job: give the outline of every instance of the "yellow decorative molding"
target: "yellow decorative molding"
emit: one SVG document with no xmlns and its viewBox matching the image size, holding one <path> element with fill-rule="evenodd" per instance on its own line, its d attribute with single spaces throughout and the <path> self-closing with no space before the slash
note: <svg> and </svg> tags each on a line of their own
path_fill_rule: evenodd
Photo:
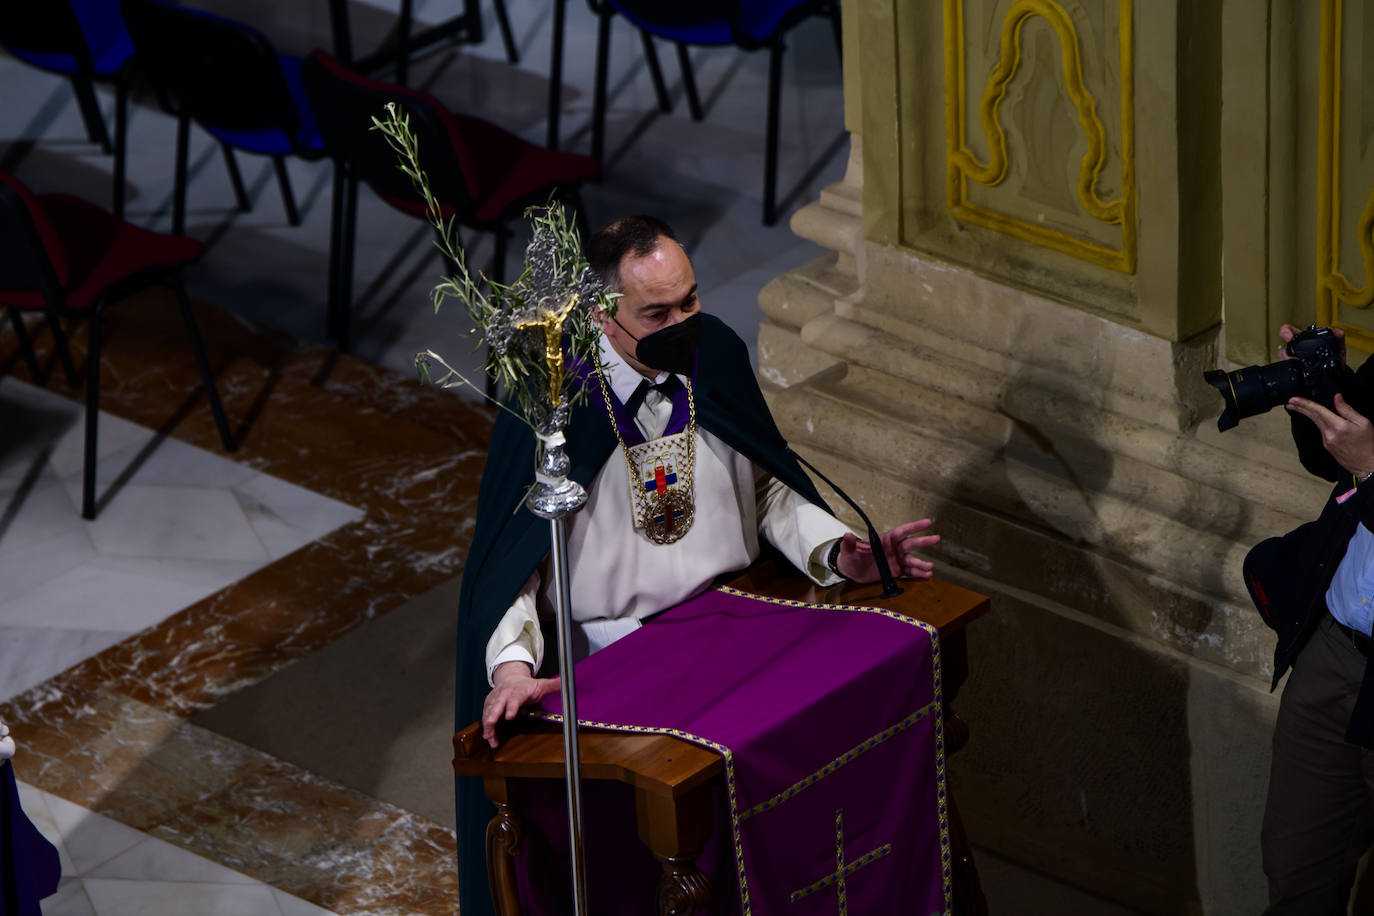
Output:
<svg viewBox="0 0 1374 916">
<path fill-rule="evenodd" d="M 1374 191 L 1367 197 L 1356 227 L 1356 235 L 1366 280 L 1363 287 L 1355 288 L 1341 271 L 1338 239 L 1341 233 L 1341 154 L 1340 150 L 1342 85 L 1341 66 L 1343 0 L 1323 0 L 1321 24 L 1321 68 L 1319 77 L 1317 231 L 1317 313 L 1320 324 L 1343 328 L 1350 343 L 1366 350 L 1374 349 L 1374 333 L 1340 320 L 1340 305 L 1364 309 L 1374 303 Z"/>
<path fill-rule="evenodd" d="M 992 69 L 979 106 L 979 119 L 989 144 L 989 162 L 981 164 L 966 143 L 964 104 L 965 98 L 963 0 L 945 0 L 944 33 L 946 67 L 947 187 L 950 211 L 955 217 L 1125 273 L 1134 273 L 1136 264 L 1136 198 L 1134 178 L 1132 0 L 1119 0 L 1118 36 L 1121 65 L 1121 197 L 1104 202 L 1096 188 L 1106 157 L 1105 130 L 1096 112 L 1096 100 L 1084 84 L 1078 36 L 1071 17 L 1056 0 L 1016 0 L 1002 22 L 998 64 Z M 1085 212 L 1099 221 L 1121 226 L 1122 246 L 1118 250 L 970 202 L 967 181 L 972 180 L 992 188 L 1006 178 L 1009 160 L 1006 135 L 997 116 L 1007 88 L 1022 63 L 1021 34 L 1025 23 L 1035 15 L 1046 19 L 1059 40 L 1064 81 L 1089 148 L 1081 161 L 1076 193 Z"/>
</svg>

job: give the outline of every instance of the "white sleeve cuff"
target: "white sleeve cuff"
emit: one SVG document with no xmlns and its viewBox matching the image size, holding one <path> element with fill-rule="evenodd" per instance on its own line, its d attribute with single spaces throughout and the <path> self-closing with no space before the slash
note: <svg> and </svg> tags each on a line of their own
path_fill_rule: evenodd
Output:
<svg viewBox="0 0 1374 916">
<path fill-rule="evenodd" d="M 487 674 L 489 686 L 494 687 L 494 674 L 496 669 L 506 662 L 523 662 L 529 665 L 533 673 L 538 669 L 532 654 L 525 645 L 517 643 L 509 646 L 496 655 L 490 664 Z"/>
</svg>

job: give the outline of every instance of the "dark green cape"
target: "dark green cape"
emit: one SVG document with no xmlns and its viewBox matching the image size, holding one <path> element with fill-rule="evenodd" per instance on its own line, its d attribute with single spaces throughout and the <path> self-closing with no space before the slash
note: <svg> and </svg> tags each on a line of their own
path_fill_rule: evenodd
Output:
<svg viewBox="0 0 1374 916">
<path fill-rule="evenodd" d="M 481 484 L 473 545 L 466 562 L 460 597 L 457 660 L 456 728 L 460 729 L 477 720 L 488 689 L 485 673 L 485 648 L 491 633 L 550 548 L 550 525 L 519 505 L 533 481 L 535 446 L 531 429 L 504 411 L 496 421 Z M 746 344 L 719 319 L 703 314 L 694 392 L 697 424 L 816 505 L 828 509 L 796 459 L 784 450 L 784 441 L 771 416 L 749 362 Z M 486 825 L 495 812 L 477 777 L 457 777 L 456 788 L 461 916 L 493 916 L 486 870 L 484 838 Z M 571 478 L 587 487 L 618 446 L 613 430 L 600 412 L 585 402 L 573 411 L 566 433 Z"/>
</svg>

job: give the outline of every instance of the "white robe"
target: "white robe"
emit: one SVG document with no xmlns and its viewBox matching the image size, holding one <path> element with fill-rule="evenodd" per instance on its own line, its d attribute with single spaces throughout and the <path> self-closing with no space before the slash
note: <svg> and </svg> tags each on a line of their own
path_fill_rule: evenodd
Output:
<svg viewBox="0 0 1374 916">
<path fill-rule="evenodd" d="M 745 568 L 758 557 L 760 533 L 797 567 L 822 586 L 840 581 L 824 563 L 829 548 L 849 527 L 764 472 L 712 434 L 697 427 L 693 484 L 695 513 L 692 527 L 683 538 L 669 545 L 657 545 L 633 525 L 628 469 L 622 452 L 617 447 L 591 484 L 586 506 L 568 519 L 568 547 L 574 639 L 579 657 L 602 648 L 638 628 L 642 620 L 703 592 L 720 574 Z M 498 664 L 522 660 L 539 672 L 546 651 L 539 616 L 553 617 L 554 588 L 545 562 L 534 572 L 489 639 L 485 654 L 489 681 Z M 603 335 L 600 352 L 613 394 L 626 404 L 643 377 L 619 358 Z M 671 414 L 671 399 L 651 388 L 634 419 L 647 441 L 662 436 Z"/>
</svg>

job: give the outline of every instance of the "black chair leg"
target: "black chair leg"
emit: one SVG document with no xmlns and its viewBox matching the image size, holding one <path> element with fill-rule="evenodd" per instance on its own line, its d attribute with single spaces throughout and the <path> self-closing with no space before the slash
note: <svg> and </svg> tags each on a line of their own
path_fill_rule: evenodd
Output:
<svg viewBox="0 0 1374 916">
<path fill-rule="evenodd" d="M 284 156 L 276 155 L 272 157 L 288 223 L 292 226 L 299 226 L 301 221 L 293 193 Z"/>
<path fill-rule="evenodd" d="M 59 316 L 52 309 L 45 313 L 45 321 L 52 336 L 57 353 L 69 386 L 75 388 L 80 385 L 80 375 L 76 368 L 71 352 L 67 337 L 62 327 Z"/>
<path fill-rule="evenodd" d="M 496 284 L 503 284 L 505 277 L 505 265 L 507 250 L 507 231 L 504 223 L 499 223 L 494 230 L 494 251 L 492 267 L 489 276 Z M 490 373 L 484 373 L 484 393 L 488 399 L 495 399 L 497 394 L 497 381 Z"/>
<path fill-rule="evenodd" d="M 121 71 L 116 80 L 115 134 L 114 141 L 114 168 L 113 213 L 123 219 L 125 211 L 127 156 L 128 84 L 127 72 Z"/>
<path fill-rule="evenodd" d="M 509 64 L 515 65 L 519 64 L 519 53 L 514 41 L 513 34 L 504 0 L 494 0 L 494 9 Z"/>
<path fill-rule="evenodd" d="M 579 234 L 582 245 L 586 245 L 591 237 L 590 225 L 579 187 L 567 187 L 561 192 L 568 208 L 572 211 L 574 224 Z"/>
<path fill-rule="evenodd" d="M 337 161 L 334 164 L 331 201 L 330 241 L 326 308 L 325 333 L 326 339 L 337 339 L 338 333 L 341 287 L 341 271 L 344 267 L 342 252 L 343 228 L 343 202 L 344 198 L 345 166 Z"/>
<path fill-rule="evenodd" d="M 763 220 L 764 226 L 773 226 L 777 221 L 776 199 L 778 136 L 783 44 L 781 39 L 775 39 L 770 46 L 768 102 L 766 133 Z"/>
<path fill-rule="evenodd" d="M 170 282 L 176 293 L 181 314 L 195 359 L 202 375 L 202 379 L 222 443 L 226 451 L 232 452 L 237 448 L 231 434 L 198 327 L 193 315 L 182 277 L 178 275 Z"/>
<path fill-rule="evenodd" d="M 343 207 L 344 213 L 344 224 L 342 240 L 342 257 L 339 278 L 339 298 L 337 320 L 336 346 L 339 351 L 348 352 L 350 344 L 351 304 L 354 253 L 356 246 L 356 218 L 358 181 L 350 175 L 345 181 Z"/>
<path fill-rule="evenodd" d="M 409 57 L 409 43 L 413 18 L 413 0 L 401 0 L 400 12 L 398 22 L 398 44 L 396 74 L 396 83 L 404 88 L 407 84 Z"/>
<path fill-rule="evenodd" d="M 694 76 L 694 71 L 690 59 L 687 46 L 681 42 L 677 42 L 676 46 L 679 65 L 690 115 L 693 120 L 699 122 L 703 120 L 704 114 Z"/>
<path fill-rule="evenodd" d="M 6 313 L 10 324 L 13 328 L 18 342 L 21 355 L 29 371 L 33 383 L 39 386 L 46 385 L 46 377 L 38 363 L 22 314 L 16 307 L 6 307 Z"/>
<path fill-rule="evenodd" d="M 248 212 L 251 208 L 251 202 L 248 197 L 244 183 L 232 148 L 228 144 L 220 143 L 221 149 L 234 192 L 239 212 Z"/>
<path fill-rule="evenodd" d="M 71 80 L 88 137 L 91 142 L 100 144 L 103 152 L 107 154 L 112 151 L 111 142 L 102 117 L 92 82 L 87 78 L 80 76 L 72 76 Z"/>
<path fill-rule="evenodd" d="M 507 253 L 507 232 L 503 223 L 494 230 L 494 252 L 492 266 L 489 276 L 496 284 L 504 284 L 505 276 L 505 265 Z"/>
<path fill-rule="evenodd" d="M 604 152 L 607 84 L 607 72 L 611 33 L 611 11 L 608 6 L 599 13 L 593 115 L 591 157 L 601 162 Z"/>
<path fill-rule="evenodd" d="M 92 521 L 96 515 L 95 487 L 98 426 L 101 340 L 102 309 L 96 308 L 89 321 L 89 341 L 86 371 L 86 397 L 82 503 L 82 517 Z"/>
<path fill-rule="evenodd" d="M 185 219 L 187 188 L 187 169 L 189 134 L 189 117 L 183 113 L 178 119 L 177 130 L 173 214 L 173 234 L 185 236 Z"/>
<path fill-rule="evenodd" d="M 550 66 L 546 145 L 549 150 L 558 151 L 559 143 L 559 125 L 561 110 L 563 55 L 565 32 L 567 0 L 554 0 L 554 13 Z"/>
<path fill-rule="evenodd" d="M 657 99 L 660 111 L 667 114 L 671 111 L 671 100 L 668 94 L 660 63 L 652 37 L 647 31 L 639 30 L 646 64 L 649 71 Z"/>
</svg>

